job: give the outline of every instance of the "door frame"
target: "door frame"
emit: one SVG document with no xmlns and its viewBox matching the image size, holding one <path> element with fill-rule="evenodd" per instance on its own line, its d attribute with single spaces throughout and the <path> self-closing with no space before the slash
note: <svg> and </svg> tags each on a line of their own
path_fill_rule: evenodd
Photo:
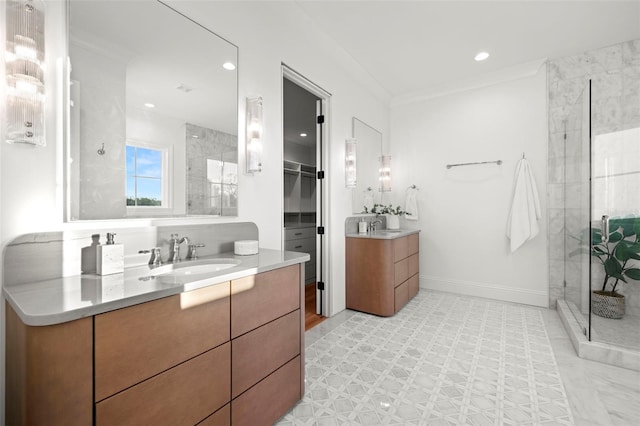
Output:
<svg viewBox="0 0 640 426">
<path fill-rule="evenodd" d="M 317 313 L 329 318 L 331 310 L 331 297 L 332 287 L 330 278 L 331 264 L 329 255 L 330 235 L 327 231 L 330 227 L 329 188 L 330 164 L 329 160 L 330 156 L 330 107 L 331 93 L 325 90 L 283 62 L 281 68 L 281 93 L 283 94 L 284 78 L 292 82 L 318 97 L 322 103 L 322 111 L 324 118 L 324 127 L 321 133 L 321 149 L 317 147 L 316 159 L 324 172 L 324 179 L 317 181 L 321 188 L 320 195 L 316 200 L 316 226 L 324 226 L 325 232 L 319 239 L 316 233 L 316 252 L 321 254 L 322 262 L 317 263 L 316 276 L 322 277 L 325 286 L 323 291 L 316 289 Z M 284 241 L 284 225 L 283 223 L 281 241 Z M 284 111 L 284 96 L 282 96 L 282 111 Z M 318 221 L 322 218 L 322 224 Z M 282 132 L 284 136 L 284 127 Z"/>
</svg>

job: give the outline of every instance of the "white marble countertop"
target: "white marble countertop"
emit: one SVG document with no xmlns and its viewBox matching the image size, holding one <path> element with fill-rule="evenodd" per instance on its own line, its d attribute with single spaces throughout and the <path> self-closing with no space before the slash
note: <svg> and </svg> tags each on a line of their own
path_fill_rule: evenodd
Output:
<svg viewBox="0 0 640 426">
<path fill-rule="evenodd" d="M 103 276 L 86 274 L 24 284 L 5 286 L 3 290 L 5 298 L 26 325 L 35 326 L 42 326 L 62 323 L 157 299 L 251 275 L 301 263 L 310 260 L 310 254 L 266 249 L 261 249 L 257 255 L 245 256 L 236 256 L 231 253 L 227 253 L 199 258 L 196 262 L 208 259 L 230 259 L 241 262 L 236 266 L 212 273 L 203 278 L 202 274 L 189 276 L 172 277 L 153 276 L 154 268 L 147 265 L 128 268 L 122 273 Z M 187 265 L 189 261 L 182 261 L 179 266 Z"/>
<path fill-rule="evenodd" d="M 373 231 L 365 233 L 347 233 L 346 236 L 348 238 L 358 238 L 381 239 L 394 239 L 404 237 L 413 234 L 419 233 L 421 230 L 398 229 L 400 230 L 386 230 L 381 230 Z"/>
</svg>

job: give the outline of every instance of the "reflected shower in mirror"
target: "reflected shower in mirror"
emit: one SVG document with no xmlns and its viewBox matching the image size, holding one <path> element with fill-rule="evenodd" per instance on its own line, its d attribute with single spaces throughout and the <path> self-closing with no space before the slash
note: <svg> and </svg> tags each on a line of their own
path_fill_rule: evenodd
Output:
<svg viewBox="0 0 640 426">
<path fill-rule="evenodd" d="M 136 217 L 176 217 L 190 215 L 237 216 L 237 165 L 238 161 L 237 124 L 237 47 L 159 1 L 116 2 L 105 0 L 71 0 L 67 3 L 69 10 L 69 54 L 70 70 L 68 115 L 67 172 L 68 220 L 118 219 Z"/>
<path fill-rule="evenodd" d="M 378 190 L 379 184 L 379 163 L 382 152 L 382 133 L 373 127 L 367 124 L 355 117 L 352 118 L 352 135 L 357 141 L 357 178 L 357 186 L 352 189 L 352 209 L 353 213 L 363 213 L 365 206 L 371 208 L 373 204 L 380 202 L 380 194 Z"/>
</svg>

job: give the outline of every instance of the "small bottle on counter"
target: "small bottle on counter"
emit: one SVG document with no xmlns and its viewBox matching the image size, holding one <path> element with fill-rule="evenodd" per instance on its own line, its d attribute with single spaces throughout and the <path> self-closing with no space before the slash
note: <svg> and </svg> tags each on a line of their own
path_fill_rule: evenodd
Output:
<svg viewBox="0 0 640 426">
<path fill-rule="evenodd" d="M 124 246 L 121 244 L 116 244 L 114 240 L 115 233 L 106 233 L 107 240 L 105 245 L 98 245 L 96 248 L 96 271 L 98 275 L 106 275 L 118 273 L 122 273 L 124 270 Z"/>
<path fill-rule="evenodd" d="M 363 219 L 359 222 L 358 223 L 358 232 L 361 234 L 366 234 L 367 232 L 368 226 L 368 222 L 364 219 Z"/>
</svg>

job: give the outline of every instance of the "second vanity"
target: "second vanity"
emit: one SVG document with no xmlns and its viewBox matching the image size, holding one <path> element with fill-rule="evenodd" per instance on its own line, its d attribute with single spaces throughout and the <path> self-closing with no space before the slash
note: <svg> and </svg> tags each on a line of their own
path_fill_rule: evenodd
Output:
<svg viewBox="0 0 640 426">
<path fill-rule="evenodd" d="M 165 424 L 176 425 L 271 425 L 292 407 L 304 394 L 304 272 L 304 263 L 310 259 L 307 254 L 261 249 L 258 255 L 238 256 L 224 253 L 203 257 L 193 263 L 199 273 L 188 274 L 189 262 L 181 262 L 182 272 L 154 275 L 154 268 L 143 266 L 127 268 L 124 273 L 106 276 L 77 275 L 5 287 L 7 356 L 6 399 L 6 424 L 91 425 Z M 225 265 L 226 269 L 202 273 L 202 265 Z"/>
<path fill-rule="evenodd" d="M 392 316 L 419 292 L 419 230 L 402 230 L 394 231 L 385 230 L 369 232 L 365 234 L 355 233 L 346 233 L 346 308 L 382 316 Z"/>
</svg>

